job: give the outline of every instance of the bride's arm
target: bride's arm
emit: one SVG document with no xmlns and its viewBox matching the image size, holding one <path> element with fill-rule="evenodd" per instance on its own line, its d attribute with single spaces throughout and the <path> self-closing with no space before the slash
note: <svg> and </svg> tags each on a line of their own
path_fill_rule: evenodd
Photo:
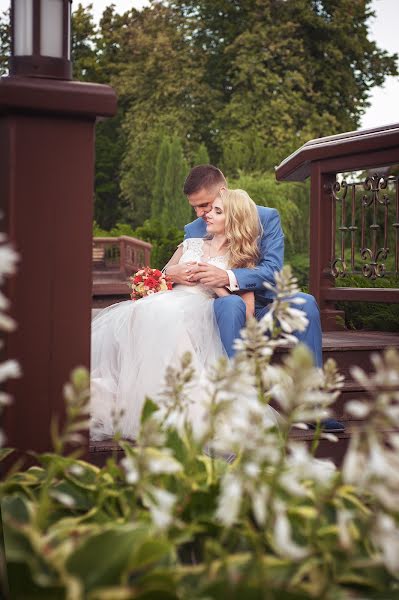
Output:
<svg viewBox="0 0 399 600">
<path fill-rule="evenodd" d="M 177 248 L 173 255 L 168 262 L 164 267 L 162 271 L 166 272 L 169 267 L 173 266 L 178 264 L 181 257 L 183 253 L 183 246 L 181 243 Z"/>
<path fill-rule="evenodd" d="M 179 261 L 183 254 L 183 244 L 180 244 L 171 258 L 162 270 L 165 274 L 169 276 L 174 284 L 180 284 L 190 286 L 196 286 L 198 282 L 190 281 L 188 273 L 188 265 L 192 263 L 185 263 L 179 264 Z"/>
<path fill-rule="evenodd" d="M 246 291 L 239 294 L 243 300 L 246 306 L 246 319 L 247 321 L 250 317 L 254 317 L 255 311 L 255 305 L 254 292 L 250 291 Z"/>
<path fill-rule="evenodd" d="M 243 292 L 239 293 L 244 302 L 246 306 L 246 319 L 248 320 L 249 318 L 254 316 L 255 309 L 254 292 L 250 291 L 248 292 Z M 225 288 L 213 288 L 215 293 L 219 297 L 227 296 L 231 293 Z"/>
</svg>

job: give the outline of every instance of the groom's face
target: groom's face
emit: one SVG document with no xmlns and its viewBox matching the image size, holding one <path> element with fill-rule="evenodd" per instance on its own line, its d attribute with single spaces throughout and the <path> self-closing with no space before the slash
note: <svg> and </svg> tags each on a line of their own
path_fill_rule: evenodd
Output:
<svg viewBox="0 0 399 600">
<path fill-rule="evenodd" d="M 212 209 L 212 205 L 218 194 L 222 189 L 226 189 L 222 186 L 216 186 L 208 189 L 204 187 L 188 196 L 188 200 L 190 204 L 194 209 L 196 213 L 197 217 L 203 218 L 206 222 L 206 216 L 210 211 Z"/>
</svg>

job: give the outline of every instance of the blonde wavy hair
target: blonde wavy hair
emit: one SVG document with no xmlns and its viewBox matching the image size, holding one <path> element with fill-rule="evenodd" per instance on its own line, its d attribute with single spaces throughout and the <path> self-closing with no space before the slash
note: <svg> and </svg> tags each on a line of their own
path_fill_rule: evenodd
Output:
<svg viewBox="0 0 399 600">
<path fill-rule="evenodd" d="M 229 266 L 232 268 L 254 268 L 258 263 L 260 256 L 258 245 L 259 238 L 261 234 L 261 226 L 256 205 L 245 190 L 238 189 L 233 190 L 224 190 L 219 193 L 223 203 L 223 208 L 225 215 L 225 233 L 229 254 Z"/>
</svg>

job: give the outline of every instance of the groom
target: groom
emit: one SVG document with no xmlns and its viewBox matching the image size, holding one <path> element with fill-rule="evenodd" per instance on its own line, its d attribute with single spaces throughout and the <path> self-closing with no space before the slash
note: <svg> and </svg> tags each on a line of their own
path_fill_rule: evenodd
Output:
<svg viewBox="0 0 399 600">
<path fill-rule="evenodd" d="M 255 291 L 255 316 L 259 321 L 268 310 L 268 305 L 272 302 L 273 294 L 262 285 L 264 281 L 274 284 L 274 273 L 282 269 L 284 253 L 284 235 L 282 231 L 279 214 L 276 209 L 257 206 L 263 232 L 260 243 L 260 259 L 256 269 L 239 268 L 227 271 L 203 262 L 187 269 L 187 265 L 175 265 L 167 268 L 167 272 L 173 282 L 188 285 L 194 285 L 198 282 L 209 287 L 226 287 L 232 292 L 240 290 Z M 202 237 L 206 234 L 206 217 L 212 206 L 213 202 L 220 191 L 227 189 L 227 183 L 222 171 L 211 165 L 201 165 L 193 168 L 187 176 L 183 190 L 198 218 L 191 223 L 185 226 L 185 238 Z M 240 330 L 245 326 L 246 318 L 245 304 L 238 294 L 215 298 L 214 308 L 222 342 L 229 357 L 234 355 L 233 341 L 240 336 Z M 299 307 L 305 312 L 309 322 L 305 332 L 295 332 L 295 336 L 313 352 L 316 366 L 322 367 L 322 339 L 319 309 L 313 296 L 303 293 L 298 293 L 306 302 Z M 343 431 L 343 425 L 333 419 L 329 419 L 323 423 L 325 431 Z"/>
</svg>

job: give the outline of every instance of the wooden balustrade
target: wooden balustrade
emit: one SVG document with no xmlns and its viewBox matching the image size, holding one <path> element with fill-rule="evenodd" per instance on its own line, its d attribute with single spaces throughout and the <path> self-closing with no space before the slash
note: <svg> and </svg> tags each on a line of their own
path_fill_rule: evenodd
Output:
<svg viewBox="0 0 399 600">
<path fill-rule="evenodd" d="M 118 237 L 97 237 L 93 239 L 93 270 L 97 271 L 102 270 L 118 271 L 123 276 L 128 276 L 137 270 L 144 266 L 149 266 L 152 245 L 151 244 L 135 238 L 127 236 L 122 236 Z"/>
<path fill-rule="evenodd" d="M 144 266 L 150 266 L 151 244 L 138 239 L 126 236 L 118 237 L 97 237 L 93 239 L 92 259 L 93 279 L 93 299 L 94 305 L 103 306 L 128 296 L 129 292 L 127 284 L 127 279 L 130 275 Z"/>
<path fill-rule="evenodd" d="M 337 317 L 342 315 L 334 306 L 337 301 L 399 302 L 399 179 L 398 172 L 399 158 L 399 123 L 387 126 L 353 132 L 311 140 L 283 161 L 276 169 L 276 178 L 280 181 L 302 181 L 311 176 L 310 219 L 310 290 L 318 302 L 321 310 L 322 326 L 325 331 L 331 331 L 339 328 Z M 341 287 L 336 284 L 349 274 L 361 274 L 365 279 L 374 280 L 390 275 L 398 280 L 397 288 Z"/>
</svg>

